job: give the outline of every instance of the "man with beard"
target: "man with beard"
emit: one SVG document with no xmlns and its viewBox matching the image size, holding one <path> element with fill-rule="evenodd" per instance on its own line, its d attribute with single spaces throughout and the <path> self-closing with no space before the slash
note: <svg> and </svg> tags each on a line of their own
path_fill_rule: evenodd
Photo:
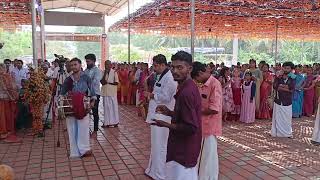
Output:
<svg viewBox="0 0 320 180">
<path fill-rule="evenodd" d="M 201 97 L 197 86 L 191 78 L 190 74 L 192 70 L 192 57 L 188 52 L 180 51 L 171 57 L 172 63 L 172 71 L 174 80 L 178 82 L 178 89 L 175 97 L 176 101 L 174 111 L 172 111 L 167 107 L 162 105 L 158 106 L 156 110 L 158 113 L 172 117 L 171 124 L 161 120 L 154 120 L 153 125 L 169 128 L 169 135 L 167 149 L 166 180 L 197 180 L 198 178 L 196 165 L 200 153 L 202 136 L 201 133 Z"/>
<path fill-rule="evenodd" d="M 62 87 L 61 95 L 67 95 L 71 96 L 72 100 L 72 104 L 74 108 L 73 110 L 75 111 L 73 116 L 67 116 L 66 123 L 69 137 L 70 147 L 70 158 L 77 157 L 83 157 L 91 154 L 90 142 L 89 133 L 89 115 L 86 113 L 89 109 L 86 108 L 84 113 L 83 108 L 83 101 L 84 95 L 88 95 L 90 98 L 90 107 L 88 108 L 93 108 L 95 104 L 96 97 L 95 90 L 91 84 L 92 84 L 90 77 L 81 71 L 81 60 L 77 58 L 73 58 L 70 62 L 70 64 L 73 74 L 66 79 L 63 84 Z"/>
<path fill-rule="evenodd" d="M 292 101 L 293 93 L 295 86 L 295 80 L 290 77 L 289 75 L 294 67 L 294 64 L 291 62 L 285 62 L 282 67 L 283 67 L 283 75 L 279 77 L 276 78 L 274 82 L 273 87 L 276 92 L 276 95 L 274 101 L 273 115 L 272 120 L 272 124 L 271 135 L 274 137 L 285 137 L 292 138 Z"/>
<path fill-rule="evenodd" d="M 88 54 L 85 56 L 87 67 L 87 69 L 83 72 L 87 75 L 88 75 L 91 80 L 92 86 L 92 87 L 95 91 L 97 99 L 96 99 L 94 107 L 92 110 L 93 111 L 94 123 L 94 130 L 92 136 L 95 137 L 96 137 L 98 129 L 99 119 L 99 112 L 98 107 L 99 109 L 100 95 L 101 95 L 100 90 L 100 81 L 102 77 L 102 74 L 100 70 L 95 64 L 96 60 L 96 56 L 93 54 Z"/>
<path fill-rule="evenodd" d="M 175 103 L 174 97 L 177 88 L 177 84 L 174 80 L 171 72 L 167 66 L 167 61 L 165 55 L 160 54 L 153 57 L 153 64 L 154 70 L 157 76 L 159 76 L 158 79 L 153 87 L 153 93 L 145 92 L 145 97 L 150 98 L 148 114 L 146 121 L 148 123 L 153 123 L 152 119 L 162 120 L 166 122 L 171 123 L 171 117 L 158 114 L 155 112 L 158 105 L 164 105 L 171 110 L 173 110 Z M 167 145 L 169 133 L 169 129 L 163 127 L 151 126 L 151 151 L 150 155 L 149 164 L 145 172 L 149 176 L 156 180 L 166 180 L 165 172 L 165 168 Z"/>
</svg>

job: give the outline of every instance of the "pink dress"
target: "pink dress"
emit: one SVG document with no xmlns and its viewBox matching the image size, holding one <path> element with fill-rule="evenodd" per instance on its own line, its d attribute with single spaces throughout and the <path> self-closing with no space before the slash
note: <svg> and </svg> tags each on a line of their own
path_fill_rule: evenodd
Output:
<svg viewBox="0 0 320 180">
<path fill-rule="evenodd" d="M 255 103 L 254 96 L 252 102 L 250 102 L 251 97 L 252 95 L 252 91 L 254 91 L 254 88 L 252 88 L 253 84 L 254 84 L 252 80 L 248 86 L 244 83 L 242 86 L 243 93 L 242 96 L 242 100 L 240 117 L 240 121 L 246 123 L 253 123 L 255 120 Z"/>
<path fill-rule="evenodd" d="M 241 78 L 232 78 L 232 85 L 231 83 L 233 96 L 234 106 L 234 110 L 233 114 L 240 115 L 241 105 Z"/>
<path fill-rule="evenodd" d="M 232 92 L 231 83 L 229 84 L 222 89 L 223 97 L 223 112 L 226 113 L 230 113 L 234 111 L 234 105 L 233 96 Z M 230 81 L 230 80 L 231 79 L 227 80 Z M 225 83 L 227 83 L 226 81 Z"/>
</svg>

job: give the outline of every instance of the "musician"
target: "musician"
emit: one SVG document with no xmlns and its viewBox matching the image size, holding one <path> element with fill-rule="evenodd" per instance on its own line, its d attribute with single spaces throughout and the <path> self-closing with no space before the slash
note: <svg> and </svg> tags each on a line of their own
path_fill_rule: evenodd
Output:
<svg viewBox="0 0 320 180">
<path fill-rule="evenodd" d="M 85 113 L 86 115 L 82 118 L 75 118 L 78 117 L 75 112 L 73 116 L 68 116 L 66 120 L 67 128 L 69 136 L 70 150 L 70 157 L 81 157 L 88 156 L 92 154 L 90 146 L 89 137 L 89 114 Z M 90 107 L 88 108 L 93 108 L 95 103 L 96 97 L 95 89 L 91 85 L 92 83 L 90 77 L 81 71 L 81 60 L 77 58 L 73 58 L 70 62 L 70 64 L 73 74 L 67 78 L 64 82 L 62 86 L 62 90 L 61 95 L 66 95 L 82 93 L 90 96 Z M 72 98 L 73 107 L 76 107 L 83 103 L 83 100 L 78 99 L 73 95 Z M 78 108 L 74 108 L 74 110 L 78 110 Z M 86 109 L 87 113 L 90 109 Z"/>
</svg>

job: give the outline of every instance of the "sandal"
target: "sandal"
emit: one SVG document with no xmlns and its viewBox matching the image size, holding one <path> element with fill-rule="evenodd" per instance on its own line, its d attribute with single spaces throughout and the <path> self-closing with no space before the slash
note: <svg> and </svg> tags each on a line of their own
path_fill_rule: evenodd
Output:
<svg viewBox="0 0 320 180">
<path fill-rule="evenodd" d="M 81 158 L 86 157 L 92 156 L 93 155 L 91 150 L 88 151 L 82 155 L 81 154 Z"/>
</svg>

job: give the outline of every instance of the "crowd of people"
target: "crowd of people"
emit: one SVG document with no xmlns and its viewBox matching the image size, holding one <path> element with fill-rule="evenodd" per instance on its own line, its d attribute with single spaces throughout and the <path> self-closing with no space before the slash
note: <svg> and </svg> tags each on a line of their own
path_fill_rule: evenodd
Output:
<svg viewBox="0 0 320 180">
<path fill-rule="evenodd" d="M 70 98 L 74 113 L 66 118 L 66 123 L 70 145 L 70 157 L 82 157 L 91 155 L 89 123 L 90 125 L 90 110 L 93 116 L 94 128 L 91 137 L 96 138 L 99 127 L 99 101 L 103 101 L 104 115 L 102 128 L 117 128 L 120 122 L 118 104 L 136 106 L 138 114 L 150 124 L 151 134 L 151 152 L 148 166 L 144 173 L 154 179 L 190 180 L 197 179 L 217 179 L 219 170 L 218 166 L 217 137 L 222 135 L 223 122 L 236 121 L 252 125 L 256 119 L 272 119 L 271 136 L 293 138 L 292 118 L 299 118 L 303 116 L 312 117 L 317 111 L 320 98 L 320 64 L 316 63 L 312 65 L 295 65 L 291 62 L 279 63 L 270 66 L 262 60 L 258 65 L 255 60 L 251 59 L 248 64 L 238 64 L 228 68 L 223 64 L 205 64 L 198 62 L 192 62 L 192 57 L 188 52 L 180 51 L 170 57 L 172 62 L 168 62 L 165 56 L 160 54 L 153 57 L 153 63 L 151 67 L 146 63 L 113 63 L 107 60 L 102 71 L 96 64 L 96 56 L 90 53 L 85 56 L 86 67 L 84 70 L 81 59 L 75 58 L 69 60 L 62 66 L 58 59 L 52 63 L 39 61 L 39 67 L 47 74 L 45 79 L 53 92 L 52 107 L 49 102 L 44 108 L 50 111 L 45 111 L 44 118 L 50 114 L 50 121 L 44 126 L 50 128 L 52 121 L 59 117 L 58 112 L 60 100 L 66 97 Z M 16 129 L 29 129 L 32 121 L 32 114 L 24 95 L 29 76 L 28 70 L 21 60 L 12 60 L 6 59 L 0 66 L 0 138 L 6 142 L 17 142 Z M 320 144 L 319 116 L 317 118 L 313 135 L 313 141 L 316 146 Z M 87 96 L 88 101 L 87 106 L 83 104 Z M 60 67 L 65 67 L 66 71 L 62 71 Z"/>
</svg>

